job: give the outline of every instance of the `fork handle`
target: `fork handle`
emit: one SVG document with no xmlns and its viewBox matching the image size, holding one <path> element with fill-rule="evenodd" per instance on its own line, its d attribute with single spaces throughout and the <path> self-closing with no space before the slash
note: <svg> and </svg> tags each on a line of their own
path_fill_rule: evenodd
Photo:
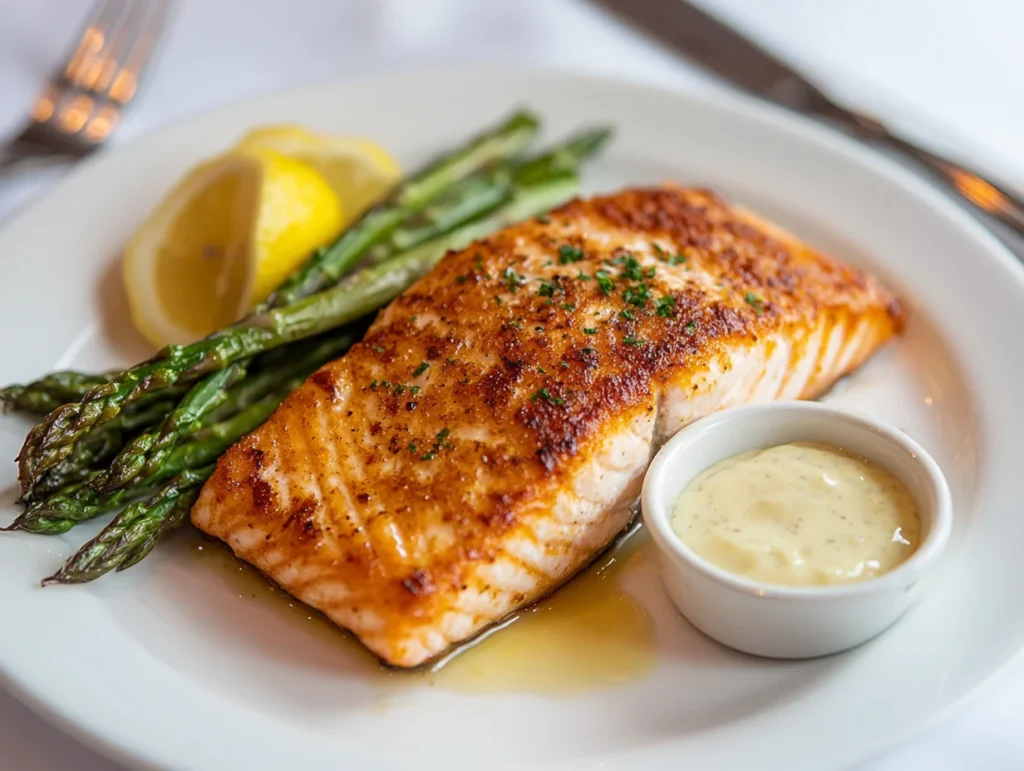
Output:
<svg viewBox="0 0 1024 771">
<path fill-rule="evenodd" d="M 820 92 L 815 95 L 812 110 L 819 116 L 839 125 L 857 136 L 895 150 L 926 167 L 951 190 L 979 210 L 995 218 L 1019 235 L 1024 236 L 1024 199 L 982 175 L 938 154 L 925 149 L 894 133 L 874 117 L 842 107 Z"/>
<path fill-rule="evenodd" d="M 0 174 L 6 175 L 27 159 L 26 155 L 18 150 L 13 143 L 0 147 Z"/>
<path fill-rule="evenodd" d="M 21 143 L 14 141 L 0 146 L 0 179 L 6 179 L 19 173 L 29 171 L 36 168 L 60 164 L 72 160 L 69 156 L 57 153 L 40 150 L 34 147 L 27 147 Z"/>
</svg>

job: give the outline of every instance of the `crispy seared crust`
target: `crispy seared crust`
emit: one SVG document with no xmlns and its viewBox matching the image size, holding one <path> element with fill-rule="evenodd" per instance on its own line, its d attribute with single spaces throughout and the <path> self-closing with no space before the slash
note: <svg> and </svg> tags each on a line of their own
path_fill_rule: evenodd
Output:
<svg viewBox="0 0 1024 771">
<path fill-rule="evenodd" d="M 405 666 L 423 661 L 396 642 L 440 621 L 474 581 L 485 598 L 498 590 L 482 584 L 479 567 L 507 555 L 512 534 L 564 561 L 563 579 L 588 560 L 571 541 L 547 538 L 545 520 L 559 495 L 569 489 L 605 440 L 658 408 L 659 395 L 668 385 L 701 391 L 715 372 L 729 370 L 736 348 L 774 347 L 779 338 L 792 343 L 791 370 L 804 355 L 815 360 L 795 395 L 811 398 L 853 368 L 901 327 L 904 315 L 896 296 L 866 273 L 821 254 L 751 213 L 738 210 L 708 191 L 658 187 L 570 203 L 545 218 L 528 221 L 446 257 L 435 270 L 394 301 L 347 356 L 322 368 L 285 401 L 268 423 L 227 451 L 202 493 L 192 519 L 298 596 L 352 629 L 389 662 Z M 641 282 L 621 278 L 625 252 L 636 255 L 652 298 L 638 308 L 623 299 L 624 290 Z M 812 332 L 859 328 L 856 350 L 831 358 Z M 552 575 L 539 575 L 530 559 L 513 560 L 536 580 L 511 591 L 511 605 L 523 604 L 551 587 Z M 616 279 L 607 295 L 594 276 L 602 268 Z M 657 314 L 657 298 L 674 297 L 670 315 Z M 684 264 L 670 265 L 671 255 L 686 255 Z"/>
</svg>

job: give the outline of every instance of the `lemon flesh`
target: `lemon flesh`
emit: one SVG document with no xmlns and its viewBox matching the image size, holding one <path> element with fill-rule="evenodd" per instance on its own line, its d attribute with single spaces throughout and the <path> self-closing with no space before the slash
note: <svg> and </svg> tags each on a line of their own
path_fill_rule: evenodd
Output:
<svg viewBox="0 0 1024 771">
<path fill-rule="evenodd" d="M 249 232 L 255 206 L 255 193 L 259 183 L 249 168 L 225 168 L 185 201 L 181 209 L 169 218 L 166 230 L 169 237 L 157 240 L 152 247 L 153 298 L 160 306 L 160 311 L 180 332 L 172 332 L 174 339 L 166 342 L 179 342 L 181 337 L 195 339 L 236 320 L 250 285 Z M 140 328 L 152 327 L 157 338 L 150 341 L 160 345 L 166 335 L 158 330 L 167 324 L 142 324 Z"/>
<path fill-rule="evenodd" d="M 343 207 L 335 192 L 317 171 L 305 163 L 265 148 L 238 148 L 192 170 L 165 197 L 126 245 L 123 272 L 133 323 L 154 346 L 191 342 L 241 318 L 309 257 L 314 249 L 334 239 L 344 226 Z"/>
</svg>

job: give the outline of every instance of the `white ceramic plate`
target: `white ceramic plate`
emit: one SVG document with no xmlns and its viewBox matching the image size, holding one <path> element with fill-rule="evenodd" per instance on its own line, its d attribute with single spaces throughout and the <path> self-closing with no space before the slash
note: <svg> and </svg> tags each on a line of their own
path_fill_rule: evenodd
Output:
<svg viewBox="0 0 1024 771">
<path fill-rule="evenodd" d="M 972 220 L 922 182 L 850 142 L 773 110 L 726 98 L 697 98 L 626 84 L 559 74 L 518 72 L 401 76 L 324 86 L 267 97 L 186 121 L 83 164 L 59 188 L 0 232 L 4 269 L 0 285 L 0 382 L 18 381 L 62 365 L 97 369 L 145 354 L 126 325 L 115 258 L 122 242 L 171 182 L 199 157 L 219 151 L 256 122 L 302 121 L 318 128 L 373 135 L 411 166 L 523 103 L 533 106 L 557 135 L 590 121 L 613 121 L 617 140 L 587 175 L 591 191 L 668 179 L 712 185 L 789 226 L 814 243 L 876 270 L 904 291 L 912 309 L 908 333 L 828 397 L 899 425 L 931 451 L 949 478 L 958 519 L 948 556 L 919 605 L 886 635 L 846 655 L 808 662 L 768 662 L 729 652 L 697 634 L 673 612 L 651 564 L 629 575 L 627 586 L 655 618 L 660 663 L 655 675 L 617 687 L 565 697 L 463 694 L 421 686 L 390 688 L 384 702 L 343 650 L 246 592 L 194 556 L 195 543 L 183 537 L 167 543 L 139 567 L 83 587 L 38 588 L 38 579 L 52 571 L 85 535 L 52 538 L 6 535 L 0 541 L 0 663 L 10 688 L 48 716 L 120 760 L 174 768 L 437 769 L 501 768 L 602 769 L 749 768 L 821 769 L 844 767 L 916 732 L 974 691 L 1024 646 L 1018 588 L 1024 585 L 1023 473 L 1024 423 L 1020 330 L 1024 329 L 1024 270 Z M 26 428 L 23 420 L 0 418 L 0 457 L 13 459 Z M 14 465 L 0 471 L 5 523 L 12 515 Z"/>
</svg>

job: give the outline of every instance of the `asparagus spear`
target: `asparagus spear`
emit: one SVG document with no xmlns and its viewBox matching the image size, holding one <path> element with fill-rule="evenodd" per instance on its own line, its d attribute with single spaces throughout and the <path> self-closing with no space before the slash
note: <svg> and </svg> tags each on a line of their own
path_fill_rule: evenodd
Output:
<svg viewBox="0 0 1024 771">
<path fill-rule="evenodd" d="M 554 176 L 557 172 L 573 173 L 581 161 L 596 153 L 610 137 L 610 131 L 604 127 L 582 132 L 539 157 L 527 162 L 509 162 L 475 175 L 438 198 L 436 202 L 408 220 L 385 241 L 372 249 L 369 255 L 369 262 L 377 263 L 493 212 L 510 199 L 516 187 Z"/>
<path fill-rule="evenodd" d="M 132 409 L 125 411 L 80 442 L 70 454 L 56 466 L 48 471 L 36 485 L 20 497 L 20 503 L 35 503 L 59 492 L 69 485 L 90 481 L 99 467 L 113 459 L 133 435 L 159 423 L 176 405 L 176 400 L 164 398 L 160 400 L 151 400 Z M 269 392 L 265 389 L 258 395 L 247 399 L 231 394 L 225 405 L 226 410 L 218 415 L 219 420 Z"/>
<path fill-rule="evenodd" d="M 180 526 L 185 522 L 202 488 L 201 483 L 180 494 L 168 509 L 163 509 L 154 505 L 154 500 L 147 501 L 144 507 L 140 506 L 137 516 L 135 532 L 126 534 L 121 548 L 107 553 L 106 560 L 117 560 L 116 570 L 119 572 L 133 566 L 147 556 L 167 532 Z M 94 571 L 100 576 L 110 571 L 108 565 Z M 66 575 L 80 579 L 70 567 Z M 118 527 L 123 527 L 123 523 L 118 523 Z M 203 479 L 208 478 L 208 473 Z"/>
<path fill-rule="evenodd" d="M 156 473 L 181 439 L 218 411 L 227 407 L 226 414 L 230 414 L 279 388 L 282 381 L 299 383 L 323 364 L 344 352 L 357 340 L 365 328 L 365 324 L 353 324 L 351 329 L 329 332 L 308 344 L 291 361 L 243 380 L 230 392 L 223 390 L 222 382 L 225 378 L 244 374 L 245 367 L 229 368 L 200 381 L 178 406 L 170 411 L 162 422 L 153 430 L 137 436 L 122 449 L 106 470 L 89 482 L 89 486 L 101 493 L 110 493 L 118 489 L 132 486 L 137 480 L 149 478 Z"/>
<path fill-rule="evenodd" d="M 79 583 L 94 580 L 112 570 L 122 570 L 135 564 L 145 557 L 165 533 L 184 522 L 199 490 L 200 482 L 193 486 L 180 484 L 176 479 L 148 500 L 135 503 L 115 518 L 98 536 L 88 543 L 59 570 L 43 583 Z M 394 269 L 396 264 L 406 260 L 403 289 L 414 275 L 422 275 L 447 253 L 449 244 L 454 243 L 463 246 L 509 223 L 539 214 L 565 201 L 578 190 L 578 180 L 574 172 L 566 168 L 564 155 L 551 153 L 523 166 L 523 178 L 531 181 L 519 188 L 511 201 L 485 220 L 464 226 L 444 240 L 444 245 L 433 242 L 392 261 L 388 266 Z M 383 265 L 360 274 L 374 274 L 396 295 L 395 282 L 384 280 Z M 597 141 L 567 146 L 593 152 L 602 144 L 606 136 Z"/>
<path fill-rule="evenodd" d="M 0 401 L 8 408 L 30 413 L 45 414 L 65 403 L 76 400 L 93 388 L 108 382 L 110 375 L 105 374 L 93 375 L 70 370 L 64 370 L 51 373 L 35 381 L 25 384 L 16 384 L 0 389 Z"/>
<path fill-rule="evenodd" d="M 50 412 L 73 400 L 62 397 L 50 391 L 36 381 L 32 383 L 10 385 L 0 391 L 0 412 L 18 412 L 44 416 Z"/>
<path fill-rule="evenodd" d="M 71 370 L 65 370 L 48 374 L 34 381 L 24 384 L 14 384 L 0 389 L 0 410 L 18 411 L 23 413 L 45 415 L 66 404 L 80 400 L 92 389 L 109 382 L 116 373 L 106 373 L 94 374 Z M 172 396 L 180 397 L 184 390 L 180 387 L 166 390 L 154 395 L 140 398 L 131 408 L 141 407 L 154 399 L 162 399 Z"/>
<path fill-rule="evenodd" d="M 96 386 L 77 402 L 67 404 L 48 414 L 28 435 L 19 456 L 19 477 L 23 492 L 29 491 L 45 472 L 68 456 L 89 430 L 114 418 L 124 406 L 146 394 L 181 383 L 189 383 L 269 348 L 326 329 L 313 330 L 301 325 L 295 329 L 297 336 L 290 337 L 281 329 L 266 329 L 263 325 L 277 321 L 267 313 L 336 282 L 365 251 L 386 238 L 395 228 L 457 182 L 483 168 L 517 155 L 532 140 L 538 129 L 537 118 L 522 111 L 453 153 L 441 157 L 424 169 L 403 181 L 384 201 L 365 212 L 330 248 L 319 251 L 244 321 L 220 331 L 191 346 L 168 346 L 149 360 L 112 376 L 109 382 Z M 237 372 L 223 378 L 225 382 L 234 382 L 241 374 Z"/>
<path fill-rule="evenodd" d="M 122 431 L 103 431 L 96 437 L 85 443 L 71 456 L 49 471 L 32 491 L 30 496 L 22 496 L 20 503 L 31 504 L 37 502 L 66 489 L 70 486 L 77 486 L 90 480 L 95 473 L 98 466 L 114 457 L 124 443 Z"/>
<path fill-rule="evenodd" d="M 514 162 L 508 162 L 471 176 L 444 194 L 440 195 L 435 202 L 407 220 L 384 241 L 372 248 L 368 253 L 365 261 L 369 264 L 376 264 L 384 261 L 403 251 L 413 248 L 494 211 L 512 195 L 513 176 L 516 166 Z"/>
<path fill-rule="evenodd" d="M 184 471 L 155 493 L 151 499 L 134 503 L 127 508 L 94 538 L 85 544 L 62 568 L 42 582 L 43 586 L 55 583 L 81 583 L 93 580 L 112 570 L 127 567 L 138 562 L 151 550 L 164 528 L 178 525 L 185 519 L 204 482 L 214 470 L 213 464 Z"/>
<path fill-rule="evenodd" d="M 283 399 L 303 381 L 304 377 L 295 377 L 283 384 L 283 388 L 250 405 L 229 419 L 202 429 L 189 441 L 182 443 L 168 456 L 163 465 L 134 489 L 120 489 L 109 495 L 102 495 L 84 483 L 74 485 L 58 494 L 28 507 L 6 530 L 21 530 L 38 534 L 57 534 L 66 532 L 79 523 L 115 510 L 138 495 L 152 492 L 168 479 L 184 472 L 213 462 L 230 446 L 263 423 Z"/>
<path fill-rule="evenodd" d="M 153 400 L 137 408 L 123 412 L 79 444 L 71 454 L 44 475 L 38 484 L 21 496 L 21 501 L 27 503 L 40 500 L 71 483 L 85 480 L 101 464 L 114 458 L 124 445 L 126 440 L 136 432 L 158 423 L 177 404 L 174 399 Z"/>
</svg>

